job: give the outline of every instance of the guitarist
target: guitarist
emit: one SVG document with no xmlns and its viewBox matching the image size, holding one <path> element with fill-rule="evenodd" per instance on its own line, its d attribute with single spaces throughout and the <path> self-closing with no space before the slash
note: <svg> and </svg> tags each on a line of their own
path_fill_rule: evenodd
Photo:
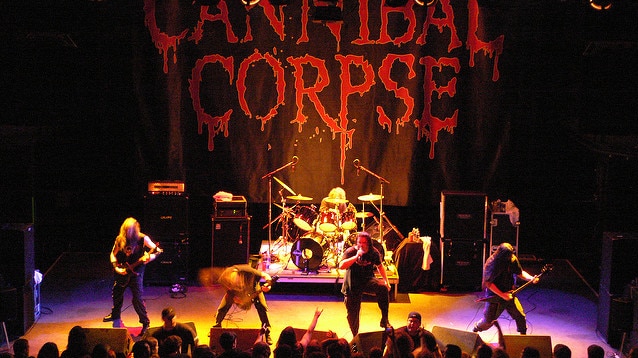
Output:
<svg viewBox="0 0 638 358">
<path fill-rule="evenodd" d="M 230 308 L 235 304 L 241 309 L 248 310 L 254 304 L 265 332 L 265 339 L 269 346 L 273 344 L 272 339 L 270 336 L 270 325 L 267 313 L 268 309 L 265 297 L 264 292 L 269 292 L 274 279 L 268 273 L 256 269 L 247 264 L 241 264 L 226 268 L 221 274 L 218 281 L 227 290 L 217 309 L 215 325 L 212 327 L 221 327 L 221 324 Z M 260 285 L 260 279 L 265 279 L 265 285 Z"/>
<path fill-rule="evenodd" d="M 486 296 L 485 300 L 484 317 L 479 321 L 474 324 L 473 332 L 478 332 L 486 330 L 490 328 L 502 313 L 505 309 L 515 321 L 517 326 L 517 331 L 522 335 L 526 334 L 527 329 L 525 313 L 517 297 L 513 296 L 511 291 L 514 287 L 516 277 L 536 283 L 540 280 L 523 270 L 511 244 L 507 243 L 502 243 L 497 249 L 486 261 L 483 272 L 483 280 L 482 285 L 485 291 Z"/>
<path fill-rule="evenodd" d="M 156 258 L 156 252 L 159 248 L 147 235 L 140 232 L 140 223 L 135 219 L 131 217 L 125 219 L 115 240 L 114 245 L 110 254 L 110 260 L 114 270 L 115 282 L 112 289 L 113 306 L 110 314 L 103 318 L 104 322 L 119 320 L 123 304 L 124 294 L 127 287 L 131 289 L 132 297 L 132 303 L 142 325 L 140 336 L 142 336 L 147 332 L 150 322 L 143 297 L 143 280 L 145 265 Z"/>
</svg>

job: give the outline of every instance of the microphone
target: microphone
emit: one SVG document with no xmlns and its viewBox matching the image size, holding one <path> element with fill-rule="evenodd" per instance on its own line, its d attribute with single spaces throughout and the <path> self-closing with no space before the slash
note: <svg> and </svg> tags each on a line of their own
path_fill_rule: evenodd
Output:
<svg viewBox="0 0 638 358">
<path fill-rule="evenodd" d="M 294 173 L 295 170 L 295 166 L 298 161 L 299 160 L 297 156 L 293 156 L 292 161 L 292 163 L 291 168 Z"/>
<path fill-rule="evenodd" d="M 357 170 L 357 176 L 359 176 L 360 161 L 359 159 L 355 159 L 353 162 L 353 164 Z"/>
</svg>

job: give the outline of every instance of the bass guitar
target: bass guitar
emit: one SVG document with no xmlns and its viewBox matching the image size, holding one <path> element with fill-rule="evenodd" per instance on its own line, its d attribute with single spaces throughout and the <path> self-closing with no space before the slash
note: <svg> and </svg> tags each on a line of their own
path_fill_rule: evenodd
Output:
<svg viewBox="0 0 638 358">
<path fill-rule="evenodd" d="M 127 286 L 132 278 L 140 275 L 134 270 L 141 265 L 148 263 L 149 258 L 152 253 L 158 255 L 164 252 L 157 243 L 155 248 L 145 252 L 138 260 L 132 263 L 125 262 L 117 265 L 120 268 L 125 269 L 125 272 L 120 274 L 120 273 L 117 274 L 115 279 L 117 284 L 123 287 Z"/>
<path fill-rule="evenodd" d="M 235 294 L 233 298 L 233 302 L 240 308 L 244 310 L 249 310 L 255 298 L 262 292 L 266 292 L 270 291 L 271 284 L 274 284 L 278 281 L 279 277 L 278 275 L 273 276 L 270 284 L 264 283 L 260 283 L 259 287 L 255 290 L 251 292 L 239 293 Z"/>
<path fill-rule="evenodd" d="M 516 295 L 531 284 L 538 278 L 539 278 L 544 274 L 549 271 L 553 270 L 553 265 L 549 264 L 545 264 L 542 269 L 540 273 L 536 275 L 530 280 L 526 282 L 522 285 L 515 289 L 508 292 L 513 296 L 511 297 L 516 297 Z M 503 300 L 502 298 L 496 295 L 492 295 L 494 296 L 489 296 L 477 299 L 475 302 L 486 302 L 484 301 L 493 302 L 502 302 Z"/>
</svg>

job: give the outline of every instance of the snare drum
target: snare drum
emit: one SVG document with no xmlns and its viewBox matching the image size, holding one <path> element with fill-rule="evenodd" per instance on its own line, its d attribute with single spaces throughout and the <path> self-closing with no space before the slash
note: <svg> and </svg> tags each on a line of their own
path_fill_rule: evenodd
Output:
<svg viewBox="0 0 638 358">
<path fill-rule="evenodd" d="M 296 226 L 305 231 L 309 231 L 312 230 L 312 225 L 317 216 L 314 206 L 301 206 L 295 209 L 295 215 L 293 221 Z"/>
<path fill-rule="evenodd" d="M 341 225 L 341 229 L 344 230 L 353 230 L 357 228 L 355 213 L 354 211 L 347 211 L 342 214 L 340 219 Z"/>
<path fill-rule="evenodd" d="M 319 229 L 324 232 L 332 232 L 336 230 L 338 226 L 339 216 L 338 212 L 333 211 L 325 211 L 320 213 L 319 218 Z"/>
</svg>

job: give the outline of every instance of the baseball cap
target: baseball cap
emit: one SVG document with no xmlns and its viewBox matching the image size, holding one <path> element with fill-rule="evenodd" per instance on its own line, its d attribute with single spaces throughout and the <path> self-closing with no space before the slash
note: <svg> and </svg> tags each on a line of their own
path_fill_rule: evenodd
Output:
<svg viewBox="0 0 638 358">
<path fill-rule="evenodd" d="M 173 308 L 172 307 L 168 307 L 163 309 L 161 314 L 163 319 L 166 318 L 173 319 L 171 318 L 175 317 L 175 312 Z"/>
<path fill-rule="evenodd" d="M 419 320 L 420 321 L 421 321 L 421 317 L 420 313 L 413 311 L 414 312 L 410 312 L 408 316 L 408 320 L 410 318 L 414 318 Z"/>
</svg>

